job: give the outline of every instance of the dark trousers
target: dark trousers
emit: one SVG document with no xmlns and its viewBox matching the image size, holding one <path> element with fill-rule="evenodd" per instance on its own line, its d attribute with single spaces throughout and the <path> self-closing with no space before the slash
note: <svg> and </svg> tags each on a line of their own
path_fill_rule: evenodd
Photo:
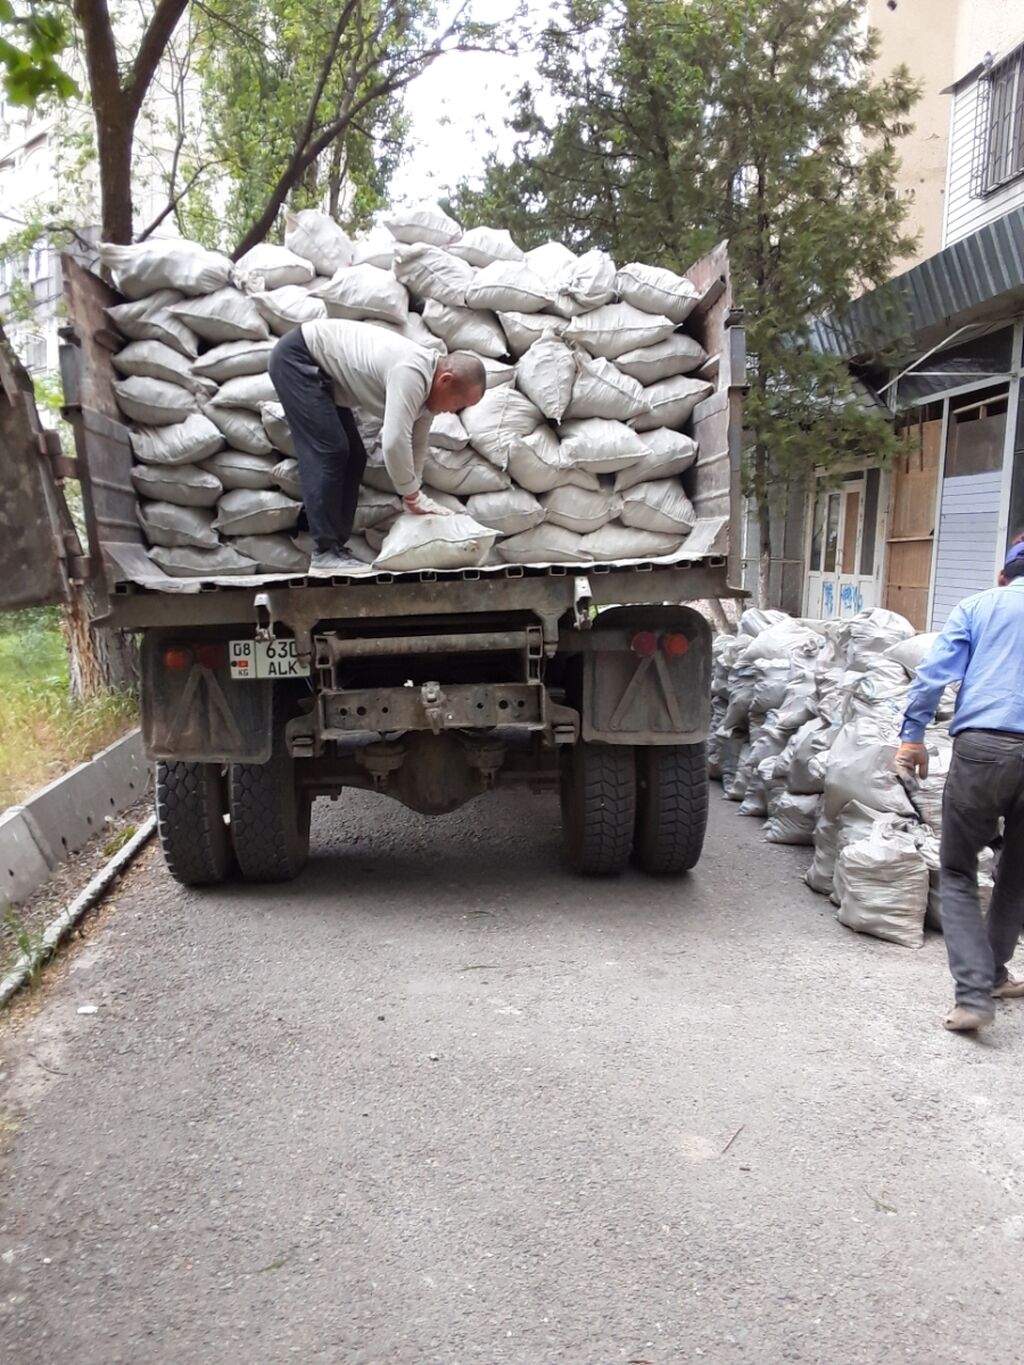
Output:
<svg viewBox="0 0 1024 1365">
<path fill-rule="evenodd" d="M 294 442 L 309 529 L 318 552 L 343 547 L 351 532 L 367 455 L 351 410 L 335 405 L 332 379 L 313 361 L 298 326 L 277 343 L 270 355 L 269 372 L 286 417 Z"/>
<path fill-rule="evenodd" d="M 951 972 L 956 982 L 956 1003 L 991 1014 L 993 986 L 1004 982 L 1024 921 L 1024 737 L 980 730 L 961 733 L 954 741 L 954 754 L 944 793 L 941 851 L 941 917 Z M 1005 831 L 987 923 L 982 918 L 977 880 L 979 853 L 997 838 L 999 818 L 1005 819 Z"/>
</svg>

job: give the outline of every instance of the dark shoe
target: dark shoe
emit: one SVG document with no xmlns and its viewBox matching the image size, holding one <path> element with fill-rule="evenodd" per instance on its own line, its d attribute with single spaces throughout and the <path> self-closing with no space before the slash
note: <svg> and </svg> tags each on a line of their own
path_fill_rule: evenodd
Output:
<svg viewBox="0 0 1024 1365">
<path fill-rule="evenodd" d="M 346 549 L 340 549 L 332 551 L 318 551 L 313 554 L 310 567 L 310 574 L 314 576 L 350 576 L 371 572 L 370 568 Z"/>
<path fill-rule="evenodd" d="M 994 1015 L 990 1013 L 983 1013 L 957 1004 L 947 1015 L 943 1022 L 947 1030 L 965 1032 L 976 1031 L 989 1025 L 994 1021 Z"/>
</svg>

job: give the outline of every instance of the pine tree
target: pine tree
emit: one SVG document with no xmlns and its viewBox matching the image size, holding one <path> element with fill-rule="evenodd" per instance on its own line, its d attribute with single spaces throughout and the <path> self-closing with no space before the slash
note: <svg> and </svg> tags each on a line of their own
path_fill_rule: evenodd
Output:
<svg viewBox="0 0 1024 1365">
<path fill-rule="evenodd" d="M 537 89 L 520 91 L 512 123 L 521 136 L 510 165 L 490 164 L 480 187 L 462 186 L 452 203 L 468 224 L 489 219 L 506 223 L 529 245 L 554 236 L 580 247 L 603 246 L 620 260 L 643 259 L 681 269 L 720 237 L 729 238 L 736 302 L 744 309 L 750 358 L 745 489 L 757 508 L 760 601 L 768 604 L 772 512 L 814 467 L 887 456 L 894 444 L 889 424 L 854 398 L 846 364 L 807 345 L 807 319 L 844 312 L 850 298 L 888 278 L 894 263 L 915 245 L 902 229 L 904 209 L 894 192 L 897 148 L 918 93 L 905 67 L 881 78 L 876 74 L 877 36 L 866 26 L 864 0 L 570 0 L 563 17 L 542 35 L 538 68 L 543 86 L 556 97 L 557 117 L 544 119 Z"/>
</svg>

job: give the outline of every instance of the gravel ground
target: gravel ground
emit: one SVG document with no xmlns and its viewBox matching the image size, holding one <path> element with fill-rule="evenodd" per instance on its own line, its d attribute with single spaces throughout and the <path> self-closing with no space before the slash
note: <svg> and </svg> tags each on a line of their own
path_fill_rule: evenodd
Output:
<svg viewBox="0 0 1024 1365">
<path fill-rule="evenodd" d="M 147 796 L 117 816 L 105 817 L 103 830 L 92 838 L 79 853 L 57 868 L 36 895 L 16 906 L 8 906 L 0 916 L 0 976 L 4 975 L 25 950 L 81 891 L 110 858 L 136 831 L 152 810 L 152 799 Z"/>
<path fill-rule="evenodd" d="M 983 1364 L 1016 1357 L 1012 1325 L 1024 1316 L 1024 1138 L 1017 1088 L 1024 1042 L 1024 1003 L 1006 1004 L 988 1038 L 952 1037 L 938 1025 L 949 996 L 941 939 L 916 953 L 851 935 L 798 879 L 808 852 L 763 845 L 759 826 L 716 799 L 706 859 L 688 881 L 575 882 L 559 870 L 555 803 L 503 794 L 431 823 L 367 794 L 316 809 L 314 860 L 296 885 L 190 894 L 171 884 L 151 849 L 37 993 L 8 1015 L 0 1045 L 0 1340 L 5 1358 L 27 1365 L 321 1361 L 339 1365 L 602 1365 L 764 1362 Z"/>
</svg>

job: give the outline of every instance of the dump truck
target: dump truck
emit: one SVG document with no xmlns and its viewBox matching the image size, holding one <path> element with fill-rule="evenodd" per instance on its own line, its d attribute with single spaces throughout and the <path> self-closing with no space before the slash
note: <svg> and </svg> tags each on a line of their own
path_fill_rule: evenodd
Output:
<svg viewBox="0 0 1024 1365">
<path fill-rule="evenodd" d="M 61 351 L 64 414 L 74 433 L 74 454 L 38 421 L 29 377 L 8 351 L 0 357 L 0 443 L 5 467 L 1 606 L 74 601 L 100 627 L 131 634 L 138 643 L 139 698 L 144 745 L 154 765 L 159 839 L 172 877 L 189 886 L 212 885 L 234 875 L 259 883 L 294 879 L 308 858 L 312 803 L 353 788 L 382 793 L 423 814 L 439 815 L 509 785 L 560 795 L 563 846 L 568 867 L 584 875 L 615 875 L 631 861 L 646 874 L 679 875 L 697 864 L 704 840 L 708 797 L 706 738 L 710 715 L 711 629 L 695 604 L 737 595 L 744 339 L 741 315 L 733 308 L 727 245 L 721 244 L 686 272 L 701 298 L 687 325 L 710 356 L 701 374 L 716 385 L 691 419 L 701 453 L 683 480 L 696 512 L 696 524 L 673 561 L 517 566 L 322 579 L 282 574 L 206 580 L 168 578 L 149 560 L 139 525 L 128 429 L 114 399 L 111 357 L 122 345 L 104 311 L 122 299 L 105 281 L 69 257 L 63 260 L 66 312 Z M 80 538 L 65 495 L 72 480 L 80 486 L 85 538 Z"/>
</svg>

